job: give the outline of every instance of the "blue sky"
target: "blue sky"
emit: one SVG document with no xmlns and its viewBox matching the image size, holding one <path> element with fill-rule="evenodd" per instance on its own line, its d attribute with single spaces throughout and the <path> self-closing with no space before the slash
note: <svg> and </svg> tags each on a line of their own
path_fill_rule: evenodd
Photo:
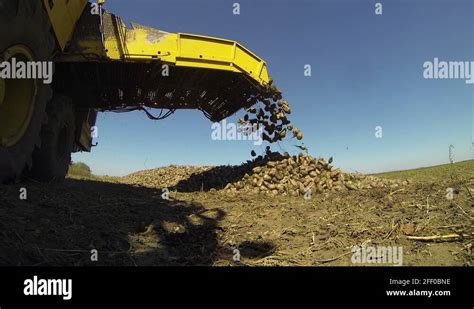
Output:
<svg viewBox="0 0 474 309">
<path fill-rule="evenodd" d="M 423 64 L 436 58 L 448 61 L 474 61 L 474 0 L 403 0 L 380 1 L 383 5 L 383 16 L 374 15 L 376 1 L 360 0 L 307 0 L 165 0 L 111 0 L 106 2 L 106 8 L 120 16 L 128 23 L 136 22 L 171 32 L 186 32 L 226 38 L 238 41 L 266 60 L 270 74 L 292 106 L 291 121 L 305 133 L 304 141 L 313 156 L 334 157 L 334 164 L 348 171 L 375 172 L 427 166 L 449 162 L 448 149 L 452 143 L 456 162 L 473 158 L 474 85 L 470 85 L 459 79 L 429 80 L 423 78 Z M 255 147 L 251 141 L 211 141 L 211 123 L 198 111 L 178 110 L 172 117 L 161 121 L 152 121 L 139 112 L 119 114 L 103 113 L 99 115 L 97 125 L 99 129 L 98 146 L 90 153 L 73 154 L 73 161 L 81 161 L 90 165 L 94 173 L 102 175 L 124 175 L 134 171 L 175 164 L 210 165 L 239 164 L 250 158 L 250 151 L 264 152 L 265 144 Z M 297 153 L 294 139 L 273 146 L 274 149 Z M 240 3 L 241 15 L 232 15 L 234 1 Z M 305 64 L 311 64 L 312 77 L 303 76 Z M 375 126 L 382 126 L 382 138 L 375 138 Z M 235 121 L 242 111 L 227 121 Z"/>
</svg>

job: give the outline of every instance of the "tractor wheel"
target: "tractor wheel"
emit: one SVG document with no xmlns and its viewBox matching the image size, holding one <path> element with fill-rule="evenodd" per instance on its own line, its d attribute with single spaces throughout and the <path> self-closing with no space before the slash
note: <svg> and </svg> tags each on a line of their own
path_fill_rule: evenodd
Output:
<svg viewBox="0 0 474 309">
<path fill-rule="evenodd" d="M 51 97 L 52 92 L 50 85 L 45 85 L 41 79 L 16 79 L 0 77 L 0 184 L 18 180 L 27 166 L 31 166 L 32 160 L 32 154 L 36 146 L 40 146 L 40 133 L 42 125 L 46 120 L 46 106 Z M 44 9 L 41 1 L 23 0 L 0 0 L 0 62 L 12 62 L 14 57 L 16 62 L 39 61 L 49 61 L 55 49 L 55 41 L 47 14 Z"/>
<path fill-rule="evenodd" d="M 47 110 L 48 120 L 47 124 L 43 126 L 41 133 L 41 138 L 42 142 L 41 146 L 34 151 L 33 156 L 33 165 L 31 170 L 25 174 L 29 177 L 41 181 L 59 181 L 64 180 L 71 162 L 71 155 L 75 140 L 75 115 L 73 106 L 70 99 L 64 96 L 55 94 L 52 100 L 48 103 Z"/>
</svg>

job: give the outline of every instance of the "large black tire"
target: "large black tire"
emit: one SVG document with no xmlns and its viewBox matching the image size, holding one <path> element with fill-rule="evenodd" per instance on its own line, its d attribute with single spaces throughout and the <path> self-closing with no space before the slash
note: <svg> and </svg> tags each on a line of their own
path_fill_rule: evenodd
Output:
<svg viewBox="0 0 474 309">
<path fill-rule="evenodd" d="M 20 44 L 24 46 L 31 51 L 34 61 L 46 61 L 50 60 L 56 46 L 54 37 L 51 31 L 51 26 L 47 14 L 42 5 L 42 1 L 32 0 L 0 0 L 0 56 L 6 50 L 13 46 Z M 14 145 L 4 146 L 0 145 L 0 184 L 18 180 L 27 165 L 31 165 L 33 152 L 35 147 L 40 145 L 40 133 L 42 124 L 46 121 L 46 106 L 52 95 L 51 87 L 44 84 L 42 80 L 35 80 L 36 93 L 33 100 L 34 104 L 30 119 L 25 131 L 22 136 Z"/>
<path fill-rule="evenodd" d="M 71 155 L 75 140 L 75 117 L 74 108 L 69 98 L 64 96 L 55 94 L 47 106 L 48 122 L 43 127 L 41 133 L 41 138 L 42 142 L 41 146 L 34 151 L 33 156 L 33 165 L 31 170 L 25 174 L 29 177 L 41 181 L 59 181 L 64 180 L 71 162 Z"/>
</svg>

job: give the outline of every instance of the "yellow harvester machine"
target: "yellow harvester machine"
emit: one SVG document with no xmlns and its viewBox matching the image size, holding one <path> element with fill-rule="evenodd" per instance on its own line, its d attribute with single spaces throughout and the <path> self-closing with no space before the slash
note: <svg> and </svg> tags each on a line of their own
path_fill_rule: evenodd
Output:
<svg viewBox="0 0 474 309">
<path fill-rule="evenodd" d="M 0 183 L 15 181 L 24 176 L 44 181 L 65 178 L 73 151 L 90 151 L 92 146 L 91 128 L 95 125 L 97 111 L 128 111 L 142 109 L 153 119 L 160 119 L 168 116 L 178 109 L 199 109 L 212 121 L 219 121 L 241 109 L 253 105 L 263 93 L 268 93 L 271 83 L 265 61 L 235 41 L 205 36 L 180 33 L 171 33 L 133 23 L 128 29 L 121 18 L 105 10 L 102 0 L 97 3 L 90 3 L 85 0 L 0 0 L 0 64 L 24 62 L 29 63 L 54 62 L 54 75 L 51 85 L 37 78 L 11 78 L 4 74 L 0 76 Z M 144 108 L 161 109 L 161 113 L 155 117 Z"/>
</svg>

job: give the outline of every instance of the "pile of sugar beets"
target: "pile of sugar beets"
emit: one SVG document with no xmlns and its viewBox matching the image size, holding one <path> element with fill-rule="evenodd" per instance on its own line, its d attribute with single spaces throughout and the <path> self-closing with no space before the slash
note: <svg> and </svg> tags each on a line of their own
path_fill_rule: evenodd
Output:
<svg viewBox="0 0 474 309">
<path fill-rule="evenodd" d="M 237 193 L 240 191 L 245 191 L 259 194 L 299 196 L 327 191 L 344 191 L 385 187 L 395 188 L 402 184 L 406 184 L 406 181 L 396 181 L 369 176 L 358 173 L 347 173 L 332 167 L 332 157 L 327 161 L 322 158 L 315 158 L 311 156 L 302 154 L 291 156 L 287 153 L 282 154 L 276 153 L 267 154 L 263 157 L 258 157 L 250 163 L 245 164 L 247 171 L 239 181 L 229 183 L 225 186 L 225 190 L 230 193 Z"/>
<path fill-rule="evenodd" d="M 395 188 L 408 182 L 383 179 L 358 173 L 346 173 L 332 166 L 332 157 L 327 161 L 322 158 L 315 158 L 307 154 L 307 148 L 303 145 L 298 145 L 306 154 L 291 155 L 287 153 L 273 152 L 268 145 L 264 154 L 258 156 L 253 149 L 251 153 L 253 159 L 241 165 L 233 166 L 200 167 L 186 166 L 172 166 L 139 172 L 125 177 L 124 181 L 131 184 L 172 188 L 182 192 L 209 191 L 223 190 L 230 194 L 237 194 L 243 192 L 258 194 L 299 196 L 328 191 L 344 191 L 382 187 Z M 247 114 L 239 120 L 239 124 L 264 126 L 263 139 L 270 143 L 281 141 L 286 137 L 290 131 L 297 140 L 303 140 L 303 132 L 292 125 L 287 116 L 291 111 L 289 103 L 282 99 L 281 93 L 276 87 L 271 86 L 266 94 L 258 98 L 257 102 L 261 102 L 261 107 L 253 106 L 247 109 Z"/>
<path fill-rule="evenodd" d="M 331 166 L 332 159 L 315 158 L 301 153 L 293 156 L 287 153 L 269 152 L 263 156 L 261 155 L 240 165 L 230 166 L 179 166 L 175 165 L 134 173 L 123 178 L 122 182 L 130 184 L 158 188 L 167 188 L 181 192 L 222 191 L 232 195 L 242 193 L 246 193 L 291 196 L 300 196 L 311 195 L 328 191 L 345 191 L 385 187 L 394 188 L 407 184 L 407 181 L 398 181 L 379 178 L 358 173 L 347 173 Z"/>
</svg>

